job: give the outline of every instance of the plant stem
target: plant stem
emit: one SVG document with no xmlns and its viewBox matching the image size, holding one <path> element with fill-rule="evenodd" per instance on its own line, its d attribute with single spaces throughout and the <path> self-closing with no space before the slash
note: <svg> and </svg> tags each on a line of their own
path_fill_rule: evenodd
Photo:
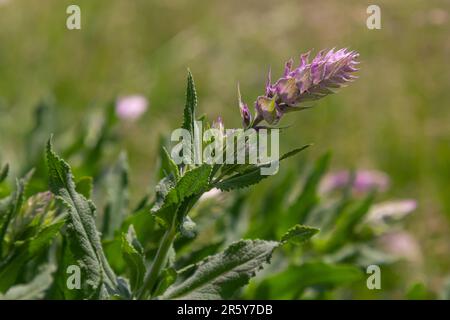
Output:
<svg viewBox="0 0 450 320">
<path fill-rule="evenodd" d="M 167 229 L 161 241 L 154 261 L 148 273 L 146 274 L 142 288 L 139 291 L 137 298 L 141 299 L 145 298 L 146 294 L 151 292 L 155 285 L 159 275 L 167 259 L 168 252 L 175 238 L 177 232 L 173 224 Z"/>
</svg>

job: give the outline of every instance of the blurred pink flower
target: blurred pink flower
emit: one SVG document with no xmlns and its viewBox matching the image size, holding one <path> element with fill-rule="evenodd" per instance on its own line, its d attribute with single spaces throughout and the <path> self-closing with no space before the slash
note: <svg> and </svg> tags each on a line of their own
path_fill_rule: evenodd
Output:
<svg viewBox="0 0 450 320">
<path fill-rule="evenodd" d="M 403 218 L 412 212 L 417 209 L 417 201 L 413 199 L 407 199 L 401 200 L 388 201 L 376 204 L 372 207 L 369 213 L 368 212 L 367 220 L 374 223 L 380 222 L 384 222 L 387 220 L 398 220 Z"/>
<path fill-rule="evenodd" d="M 353 174 L 349 171 L 340 171 L 327 174 L 322 181 L 320 187 L 320 192 L 325 193 L 341 189 L 352 183 L 352 188 L 355 193 L 365 193 L 374 190 L 382 192 L 388 189 L 390 181 L 388 176 L 384 172 L 373 170 L 358 170 Z"/>
<path fill-rule="evenodd" d="M 131 96 L 126 96 L 118 98 L 116 104 L 116 113 L 119 118 L 125 120 L 135 120 L 139 118 L 146 111 L 148 107 L 148 103 L 147 99 L 143 96 L 139 95 L 129 95 Z"/>
<path fill-rule="evenodd" d="M 395 256 L 409 260 L 409 261 L 418 262 L 421 260 L 422 256 L 421 250 L 419 245 L 417 241 L 410 233 L 404 231 L 400 231 L 383 235 L 380 240 L 382 246 L 386 252 Z"/>
</svg>

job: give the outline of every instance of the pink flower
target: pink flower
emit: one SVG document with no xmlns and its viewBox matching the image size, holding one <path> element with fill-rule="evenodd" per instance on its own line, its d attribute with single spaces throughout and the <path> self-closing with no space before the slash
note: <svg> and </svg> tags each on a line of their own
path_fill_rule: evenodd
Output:
<svg viewBox="0 0 450 320">
<path fill-rule="evenodd" d="M 422 258 L 422 255 L 420 247 L 416 240 L 409 232 L 400 231 L 383 235 L 380 239 L 381 245 L 386 252 L 397 257 L 406 259 L 407 260 L 415 262 L 420 262 Z"/>
<path fill-rule="evenodd" d="M 417 201 L 413 199 L 406 199 L 404 200 L 400 200 L 388 201 L 376 204 L 372 207 L 367 217 L 367 220 L 373 223 L 381 222 L 385 222 L 387 220 L 399 220 L 410 214 L 412 212 L 417 209 Z"/>
<path fill-rule="evenodd" d="M 389 186 L 390 181 L 388 176 L 384 173 L 379 171 L 373 170 L 357 170 L 352 177 L 351 172 L 347 171 L 340 171 L 332 173 L 326 175 L 321 184 L 320 188 L 321 192 L 325 193 L 346 187 L 348 184 L 352 183 L 352 188 L 355 193 L 364 193 L 368 192 L 372 190 L 376 190 L 381 192 L 386 191 Z"/>
<path fill-rule="evenodd" d="M 120 119 L 133 121 L 138 119 L 146 111 L 148 107 L 148 103 L 147 99 L 143 96 L 139 95 L 129 95 L 131 96 L 126 96 L 118 98 L 116 104 L 116 114 Z"/>
</svg>

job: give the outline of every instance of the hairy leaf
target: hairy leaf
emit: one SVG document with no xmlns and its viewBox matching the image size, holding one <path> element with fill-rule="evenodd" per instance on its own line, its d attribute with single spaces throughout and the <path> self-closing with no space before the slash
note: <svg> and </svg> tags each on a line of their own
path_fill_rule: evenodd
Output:
<svg viewBox="0 0 450 320">
<path fill-rule="evenodd" d="M 153 214 L 161 221 L 163 225 L 167 226 L 171 224 L 177 213 L 177 210 L 183 202 L 185 200 L 193 196 L 200 196 L 203 192 L 207 190 L 212 167 L 211 165 L 204 164 L 185 173 L 171 190 L 167 190 L 167 183 L 160 187 L 160 190 L 165 189 L 161 194 L 167 193 L 162 200 L 160 196 L 152 210 Z M 184 215 L 176 217 L 178 225 L 184 220 Z"/>
<path fill-rule="evenodd" d="M 72 173 L 68 164 L 54 153 L 50 139 L 47 146 L 47 162 L 49 171 L 50 189 L 62 203 L 68 213 L 68 235 L 73 256 L 75 257 L 84 273 L 83 284 L 86 297 L 104 297 L 106 292 L 113 293 L 116 288 L 117 281 L 114 274 L 107 261 L 102 248 L 99 235 L 95 223 L 95 207 L 92 202 L 76 191 L 75 185 Z"/>
<path fill-rule="evenodd" d="M 159 179 L 162 179 L 167 176 L 171 174 L 178 180 L 180 175 L 178 167 L 172 158 L 167 150 L 162 144 L 162 141 L 160 146 L 159 169 Z"/>
<path fill-rule="evenodd" d="M 215 188 L 216 187 L 224 191 L 229 191 L 233 189 L 245 188 L 258 183 L 262 180 L 266 178 L 270 177 L 270 175 L 261 175 L 261 168 L 268 167 L 276 162 L 273 162 L 268 164 L 250 165 L 251 166 L 246 165 L 248 168 L 242 172 L 240 172 L 215 184 Z M 302 147 L 295 149 L 287 153 L 280 157 L 279 161 L 286 159 L 295 155 L 311 145 L 306 145 Z M 239 171 L 239 167 L 234 170 Z"/>
<path fill-rule="evenodd" d="M 252 277 L 268 262 L 275 248 L 279 246 L 279 242 L 259 240 L 241 240 L 230 245 L 224 252 L 211 256 L 200 262 L 194 274 L 181 283 L 169 287 L 163 297 L 169 299 L 223 299 L 231 297 L 236 290 L 247 284 Z"/>
</svg>

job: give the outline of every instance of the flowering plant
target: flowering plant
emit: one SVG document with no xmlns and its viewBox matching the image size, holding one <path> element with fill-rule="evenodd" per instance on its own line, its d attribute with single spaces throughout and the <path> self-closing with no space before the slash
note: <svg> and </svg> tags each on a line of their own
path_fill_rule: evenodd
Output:
<svg viewBox="0 0 450 320">
<path fill-rule="evenodd" d="M 358 196 L 348 191 L 362 183 L 349 174 L 339 180 L 341 191 L 332 183 L 321 182 L 329 160 L 329 155 L 322 156 L 308 173 L 300 192 L 292 192 L 297 172 L 275 181 L 270 190 L 259 194 L 251 211 L 249 205 L 252 191 L 243 188 L 257 184 L 269 176 L 261 174 L 260 169 L 271 164 L 259 158 L 255 163 L 177 163 L 164 145 L 160 147 L 158 182 L 151 195 L 145 194 L 134 208 L 130 208 L 127 158 L 123 153 L 106 173 L 101 162 L 104 146 L 114 138 L 115 115 L 133 121 L 148 107 L 143 96 L 120 98 L 115 113 L 109 107 L 107 116 L 95 133 L 81 129 L 74 143 L 68 143 L 62 152 L 65 158 L 78 158 L 76 173 L 81 172 L 95 178 L 78 176 L 61 156 L 56 153 L 51 139 L 47 142 L 46 153 L 47 173 L 42 167 L 39 156 L 29 156 L 27 167 L 37 167 L 17 181 L 15 190 L 11 191 L 6 181 L 9 166 L 4 166 L 0 174 L 0 294 L 5 298 L 103 299 L 218 299 L 238 297 L 255 298 L 286 298 L 319 297 L 324 291 L 361 281 L 363 268 L 372 263 L 389 263 L 392 259 L 380 253 L 374 259 L 375 240 L 390 229 L 390 223 L 384 223 L 384 217 L 400 212 L 402 217 L 415 208 L 402 206 L 381 207 L 373 214 L 370 209 L 375 196 L 374 190 L 363 190 Z M 239 94 L 239 107 L 244 129 L 271 130 L 287 112 L 307 109 L 306 103 L 326 96 L 355 79 L 357 53 L 346 49 L 321 52 L 309 63 L 308 54 L 302 55 L 300 65 L 294 69 L 292 60 L 287 62 L 283 76 L 273 84 L 269 77 L 264 94 L 256 99 L 254 116 Z M 223 131 L 221 118 L 211 125 L 204 119 L 196 118 L 197 97 L 193 77 L 189 72 L 182 128 L 193 135 L 198 128 L 197 119 L 207 128 L 213 127 Z M 28 138 L 34 146 L 47 124 L 45 120 L 49 109 L 41 106 L 37 115 L 37 124 Z M 94 183 L 97 189 L 107 188 L 103 209 L 99 215 L 92 199 Z M 307 148 L 301 147 L 280 157 L 277 162 L 292 156 Z M 243 289 L 262 267 L 267 267 L 249 287 Z M 244 150 L 252 149 L 251 141 L 244 139 Z M 224 192 L 234 191 L 234 197 L 224 200 Z M 181 155 L 184 160 L 189 150 L 183 149 Z M 48 176 L 50 191 L 44 189 Z M 37 277 L 29 270 L 41 270 Z M 297 285 L 285 287 L 292 280 Z M 368 176 L 364 185 L 372 184 Z M 222 139 L 231 140 L 226 134 Z"/>
</svg>

